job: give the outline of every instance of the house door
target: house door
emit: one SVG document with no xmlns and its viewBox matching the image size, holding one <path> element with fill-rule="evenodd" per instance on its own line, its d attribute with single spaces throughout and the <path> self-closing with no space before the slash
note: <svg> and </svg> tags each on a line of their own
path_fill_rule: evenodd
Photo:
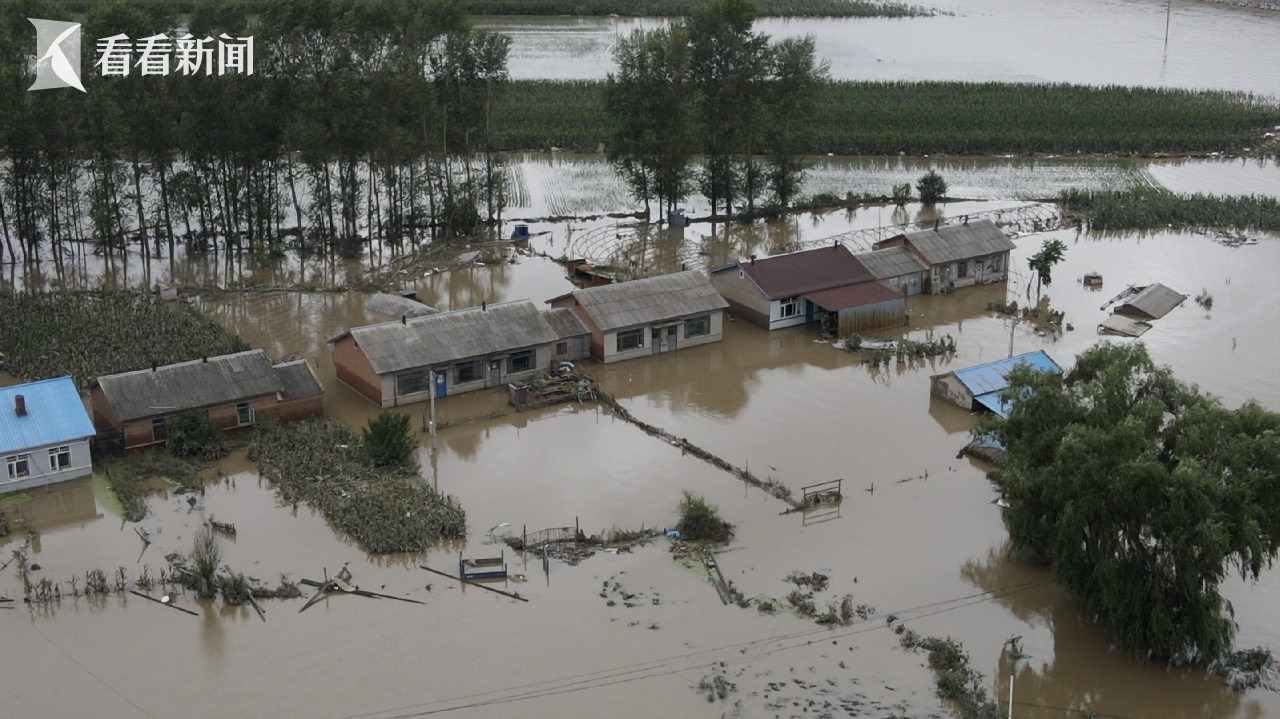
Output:
<svg viewBox="0 0 1280 719">
<path fill-rule="evenodd" d="M 677 332 L 678 328 L 675 324 L 667 328 L 667 338 L 668 342 L 667 351 L 674 351 L 677 347 Z"/>
<path fill-rule="evenodd" d="M 500 361 L 489 361 L 489 387 L 498 387 L 501 381 L 500 372 Z"/>
<path fill-rule="evenodd" d="M 974 262 L 975 270 L 975 283 L 980 284 L 983 282 L 984 270 L 987 263 L 983 260 L 978 260 Z"/>
<path fill-rule="evenodd" d="M 447 395 L 446 372 L 434 372 L 435 397 L 442 398 Z"/>
<path fill-rule="evenodd" d="M 660 344 L 661 342 L 662 332 L 660 328 L 651 328 L 651 354 L 658 354 L 661 350 Z"/>
</svg>

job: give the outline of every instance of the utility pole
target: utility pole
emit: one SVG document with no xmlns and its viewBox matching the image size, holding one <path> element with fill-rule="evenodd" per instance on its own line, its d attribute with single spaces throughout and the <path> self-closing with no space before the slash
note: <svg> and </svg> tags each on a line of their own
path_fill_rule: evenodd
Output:
<svg viewBox="0 0 1280 719">
<path fill-rule="evenodd" d="M 437 392 L 436 387 L 436 372 L 433 369 L 429 370 L 430 388 L 430 417 L 429 428 L 432 439 L 432 451 L 435 452 L 435 440 L 437 432 L 436 413 L 435 401 Z"/>
<path fill-rule="evenodd" d="M 1022 637 L 1018 636 L 1012 638 L 1005 643 L 1009 647 L 1008 652 L 1010 668 L 1010 683 L 1008 707 L 1008 719 L 1013 719 L 1013 697 L 1016 662 L 1020 659 L 1028 659 L 1032 656 L 1021 653 L 1018 644 Z"/>
<path fill-rule="evenodd" d="M 1164 42 L 1166 47 L 1168 42 L 1170 25 L 1171 13 L 1171 0 L 1168 0 L 1167 6 L 1166 25 L 1166 33 Z"/>
</svg>

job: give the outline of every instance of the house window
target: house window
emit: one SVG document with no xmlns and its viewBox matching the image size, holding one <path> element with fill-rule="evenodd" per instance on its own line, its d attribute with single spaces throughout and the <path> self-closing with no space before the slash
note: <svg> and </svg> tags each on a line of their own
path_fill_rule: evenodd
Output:
<svg viewBox="0 0 1280 719">
<path fill-rule="evenodd" d="M 801 298 L 797 296 L 782 300 L 780 304 L 780 317 L 783 319 L 794 317 L 800 315 L 800 310 Z"/>
<path fill-rule="evenodd" d="M 13 481 L 30 475 L 30 456 L 26 454 L 11 456 L 6 459 L 8 480 Z"/>
<path fill-rule="evenodd" d="M 616 333 L 616 351 L 620 352 L 643 347 L 644 329 L 635 329 Z"/>
<path fill-rule="evenodd" d="M 988 266 L 991 272 L 997 272 L 1001 271 L 1001 256 L 997 255 L 990 260 Z"/>
<path fill-rule="evenodd" d="M 513 353 L 508 360 L 508 374 L 530 371 L 534 368 L 535 354 L 534 350 L 528 350 L 516 353 Z"/>
<path fill-rule="evenodd" d="M 969 261 L 962 261 L 958 263 L 957 278 L 966 278 L 968 275 Z"/>
<path fill-rule="evenodd" d="M 709 314 L 704 316 L 688 319 L 685 324 L 685 339 L 711 334 L 710 333 L 711 318 Z"/>
<path fill-rule="evenodd" d="M 482 379 L 483 369 L 480 361 L 475 361 L 456 366 L 457 384 L 461 384 L 478 381 Z"/>
<path fill-rule="evenodd" d="M 49 463 L 51 471 L 61 471 L 70 468 L 71 464 L 71 454 L 69 445 L 56 448 L 49 449 Z"/>
<path fill-rule="evenodd" d="M 892 289 L 897 289 L 898 287 L 899 278 L 895 277 L 889 279 L 889 287 Z"/>
<path fill-rule="evenodd" d="M 237 425 L 243 426 L 252 424 L 254 419 L 254 412 L 249 403 L 237 403 L 236 410 Z"/>
<path fill-rule="evenodd" d="M 564 355 L 568 353 L 568 342 L 561 342 L 556 344 L 555 353 L 558 355 Z"/>
<path fill-rule="evenodd" d="M 410 395 L 422 392 L 427 389 L 427 371 L 423 370 L 405 373 L 397 375 L 397 394 L 400 396 Z"/>
<path fill-rule="evenodd" d="M 159 442 L 166 441 L 168 435 L 167 418 L 158 418 L 152 420 L 152 434 L 154 442 Z"/>
</svg>

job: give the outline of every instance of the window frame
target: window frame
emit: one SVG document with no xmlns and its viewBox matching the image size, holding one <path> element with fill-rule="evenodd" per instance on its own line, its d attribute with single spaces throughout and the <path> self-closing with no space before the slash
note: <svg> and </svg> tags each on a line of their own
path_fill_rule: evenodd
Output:
<svg viewBox="0 0 1280 719">
<path fill-rule="evenodd" d="M 780 319 L 790 319 L 801 315 L 801 302 L 802 298 L 798 295 L 780 300 L 779 309 Z M 794 311 L 787 312 L 790 308 Z"/>
<path fill-rule="evenodd" d="M 427 391 L 429 387 L 428 371 L 424 369 L 413 371 L 400 373 L 396 375 L 396 396 L 401 397 L 414 394 L 418 394 Z M 406 385 L 412 388 L 413 384 L 408 384 L 415 379 L 418 384 L 418 389 L 410 391 L 405 391 Z"/>
<path fill-rule="evenodd" d="M 16 481 L 31 476 L 31 455 L 27 453 L 13 455 L 6 457 L 7 477 L 7 481 Z"/>
<path fill-rule="evenodd" d="M 163 442 L 167 441 L 168 435 L 168 417 L 160 417 L 158 418 L 153 418 L 151 422 L 151 428 L 152 442 Z"/>
<path fill-rule="evenodd" d="M 957 263 L 957 279 L 964 279 L 969 277 L 969 268 L 970 262 L 967 260 L 962 260 Z"/>
<path fill-rule="evenodd" d="M 51 472 L 58 472 L 70 469 L 72 465 L 71 450 L 71 446 L 67 445 L 49 449 L 49 464 Z"/>
<path fill-rule="evenodd" d="M 484 380 L 484 367 L 482 361 L 478 360 L 455 365 L 455 384 L 465 384 Z M 469 378 L 463 376 L 464 370 L 471 370 L 473 376 Z"/>
<path fill-rule="evenodd" d="M 684 326 L 684 338 L 689 339 L 711 335 L 711 315 L 707 314 L 700 316 L 686 319 Z M 703 331 L 695 332 L 691 332 L 691 327 L 701 326 Z"/>
<path fill-rule="evenodd" d="M 990 272 L 998 272 L 1002 271 L 1001 266 L 1002 255 L 995 255 L 990 260 L 988 265 Z"/>
<path fill-rule="evenodd" d="M 568 354 L 568 342 L 558 342 L 555 347 L 555 355 L 563 355 Z"/>
<path fill-rule="evenodd" d="M 620 331 L 615 334 L 615 351 L 620 353 L 644 348 L 645 328 L 638 328 L 634 329 Z M 631 337 L 635 339 L 635 343 L 633 346 L 630 341 Z M 627 340 L 624 347 L 624 338 Z"/>
<path fill-rule="evenodd" d="M 235 408 L 236 414 L 236 422 L 238 427 L 254 425 L 255 413 L 253 408 L 250 402 L 243 402 L 237 403 Z"/>
<path fill-rule="evenodd" d="M 531 349 L 512 353 L 507 357 L 507 374 L 513 374 L 533 371 L 536 367 L 537 362 L 536 357 L 536 350 Z M 527 366 L 517 368 L 516 361 L 527 362 Z"/>
</svg>

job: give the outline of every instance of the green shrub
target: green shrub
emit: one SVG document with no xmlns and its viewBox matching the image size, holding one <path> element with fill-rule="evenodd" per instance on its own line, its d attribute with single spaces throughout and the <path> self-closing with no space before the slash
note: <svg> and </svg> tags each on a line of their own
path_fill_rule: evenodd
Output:
<svg viewBox="0 0 1280 719">
<path fill-rule="evenodd" d="M 679 521 L 677 527 L 684 539 L 726 542 L 732 539 L 733 533 L 732 525 L 719 517 L 717 508 L 707 502 L 702 496 L 693 494 L 686 490 L 678 507 Z"/>
<path fill-rule="evenodd" d="M 945 198 L 947 190 L 947 185 L 944 179 L 935 170 L 930 170 L 927 174 L 921 177 L 916 186 L 922 202 L 927 205 L 933 204 L 940 200 Z"/>
<path fill-rule="evenodd" d="M 376 466 L 391 466 L 407 464 L 410 456 L 418 446 L 418 441 L 413 432 L 409 415 L 384 409 L 376 418 L 370 420 L 362 432 L 362 441 L 365 450 Z"/>
<path fill-rule="evenodd" d="M 169 431 L 166 447 L 170 454 L 176 457 L 194 457 L 207 460 L 215 460 L 225 456 L 228 452 L 228 446 L 224 434 L 207 413 L 199 410 L 189 410 L 174 418 L 169 424 Z"/>
</svg>

